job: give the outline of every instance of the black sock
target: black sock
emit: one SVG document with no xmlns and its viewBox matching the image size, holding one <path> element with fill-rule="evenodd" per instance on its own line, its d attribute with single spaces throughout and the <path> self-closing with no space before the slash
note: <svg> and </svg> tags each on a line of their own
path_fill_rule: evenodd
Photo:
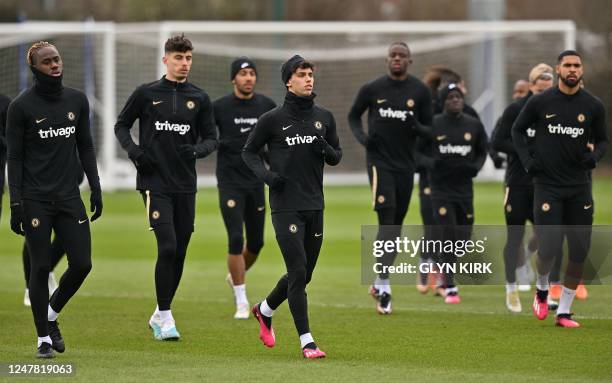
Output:
<svg viewBox="0 0 612 383">
<path fill-rule="evenodd" d="M 537 295 L 540 301 L 542 301 L 547 300 L 548 294 L 548 290 L 541 290 L 537 289 Z"/>
<path fill-rule="evenodd" d="M 262 303 L 258 304 L 258 309 L 261 315 L 261 317 L 264 323 L 268 329 L 271 329 L 272 322 L 272 318 L 264 315 L 264 314 L 261 313 L 261 304 Z"/>
<path fill-rule="evenodd" d="M 309 349 L 316 350 L 317 348 L 316 344 L 313 342 L 311 342 L 307 344 L 302 348 L 305 349 Z"/>
</svg>

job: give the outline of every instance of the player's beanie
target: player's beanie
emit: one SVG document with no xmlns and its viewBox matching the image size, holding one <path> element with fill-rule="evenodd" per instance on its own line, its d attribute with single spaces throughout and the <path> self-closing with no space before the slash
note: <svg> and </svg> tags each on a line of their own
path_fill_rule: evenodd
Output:
<svg viewBox="0 0 612 383">
<path fill-rule="evenodd" d="M 299 55 L 295 55 L 282 64 L 281 71 L 281 77 L 284 85 L 290 79 L 292 74 L 299 65 L 305 61 L 303 57 Z"/>
<path fill-rule="evenodd" d="M 247 57 L 243 56 L 237 58 L 231 63 L 230 70 L 230 80 L 233 80 L 234 78 L 241 69 L 250 68 L 252 68 L 255 72 L 257 75 L 257 70 L 256 65 L 252 60 Z"/>
<path fill-rule="evenodd" d="M 450 83 L 450 84 L 444 85 L 439 91 L 439 93 L 440 101 L 443 105 L 446 100 L 446 99 L 451 92 L 456 91 L 463 97 L 463 93 L 457 83 Z"/>
</svg>

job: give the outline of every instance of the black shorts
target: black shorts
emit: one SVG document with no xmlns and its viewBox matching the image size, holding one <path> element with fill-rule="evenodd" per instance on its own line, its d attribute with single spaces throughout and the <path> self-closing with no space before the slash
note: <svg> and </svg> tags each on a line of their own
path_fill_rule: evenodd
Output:
<svg viewBox="0 0 612 383">
<path fill-rule="evenodd" d="M 368 165 L 368 174 L 370 183 L 372 190 L 373 206 L 374 210 L 389 208 L 405 208 L 409 205 L 412 194 L 414 179 L 414 174 L 410 172 L 397 172 L 375 166 L 376 165 Z"/>
<path fill-rule="evenodd" d="M 258 254 L 263 244 L 266 205 L 265 198 L 265 190 L 263 185 L 251 188 L 231 188 L 219 186 L 219 202 L 222 215 L 228 236 L 228 253 L 236 255 L 242 254 L 244 243 L 243 232 L 246 231 L 247 243 L 247 248 L 251 253 Z"/>
<path fill-rule="evenodd" d="M 452 200 L 434 197 L 432 200 L 432 206 L 435 223 L 438 225 L 473 225 L 474 219 L 473 200 Z"/>
<path fill-rule="evenodd" d="M 141 191 L 142 196 L 145 204 L 147 215 L 149 221 L 150 229 L 154 229 L 157 225 L 168 224 L 173 225 L 176 232 L 188 232 L 190 233 L 194 231 L 195 210 L 195 193 L 164 193 L 152 191 Z"/>
<path fill-rule="evenodd" d="M 567 186 L 557 186 L 537 184 L 534 189 L 534 217 L 536 225 L 593 225 L 594 204 L 590 184 Z"/>
<path fill-rule="evenodd" d="M 533 186 L 508 186 L 505 191 L 504 204 L 504 211 L 506 223 L 508 225 L 525 225 L 527 221 L 534 222 L 533 214 L 534 192 Z"/>
</svg>

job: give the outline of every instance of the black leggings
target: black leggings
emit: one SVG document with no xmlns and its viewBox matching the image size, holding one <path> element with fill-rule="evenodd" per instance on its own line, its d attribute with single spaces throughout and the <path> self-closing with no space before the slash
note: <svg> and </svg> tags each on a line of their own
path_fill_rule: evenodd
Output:
<svg viewBox="0 0 612 383">
<path fill-rule="evenodd" d="M 172 301 L 178 288 L 181 279 L 188 246 L 194 228 L 195 206 L 195 193 L 180 194 L 176 193 L 143 192 L 143 197 L 149 219 L 149 223 L 155 235 L 158 251 L 155 272 L 155 284 L 158 309 L 162 311 L 170 310 Z"/>
<path fill-rule="evenodd" d="M 507 228 L 507 240 L 503 250 L 506 281 L 510 283 L 516 283 L 516 269 L 525 231 L 525 226 L 527 221 L 534 222 L 533 215 L 533 187 L 527 186 L 521 187 L 510 186 L 506 188 L 506 193 L 504 201 L 504 209 Z"/>
<path fill-rule="evenodd" d="M 298 333 L 300 335 L 310 332 L 308 318 L 306 285 L 310 282 L 321 248 L 323 237 L 323 210 L 313 211 L 279 212 L 272 214 L 272 220 L 279 246 L 288 272 L 280 278 L 275 287 L 266 299 L 269 306 L 274 310 L 287 299 L 289 303 L 289 307 Z"/>
<path fill-rule="evenodd" d="M 47 308 L 49 304 L 55 312 L 60 312 L 69 300 L 79 288 L 92 268 L 91 257 L 91 239 L 89 222 L 83 202 L 78 198 L 66 201 L 50 202 L 24 200 L 24 226 L 26 241 L 30 256 L 30 263 L 31 269 L 28 286 L 32 310 L 38 336 L 43 337 L 48 336 L 47 323 Z M 66 251 L 68 262 L 68 267 L 59 281 L 59 286 L 50 299 L 48 295 L 48 275 L 51 269 L 51 234 L 53 230 Z"/>
<path fill-rule="evenodd" d="M 50 254 L 50 271 L 53 271 L 65 253 L 65 251 L 57 235 L 56 235 L 51 243 Z M 22 257 L 26 287 L 27 289 L 29 283 L 31 267 L 30 266 L 30 256 L 27 245 L 27 241 L 24 241 L 22 253 Z"/>
<path fill-rule="evenodd" d="M 265 203 L 265 195 L 264 186 L 249 189 L 231 188 L 219 188 L 219 199 L 221 212 L 225 225 L 228 237 L 228 253 L 234 255 L 242 255 L 244 244 L 244 237 L 243 232 L 246 232 L 246 248 L 250 253 L 258 255 L 264 243 Z"/>
</svg>

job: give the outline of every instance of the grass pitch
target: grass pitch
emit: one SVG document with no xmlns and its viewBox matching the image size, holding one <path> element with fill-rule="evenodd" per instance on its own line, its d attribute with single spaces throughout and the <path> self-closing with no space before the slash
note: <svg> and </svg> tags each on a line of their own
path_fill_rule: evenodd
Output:
<svg viewBox="0 0 612 383">
<path fill-rule="evenodd" d="M 198 214 L 181 284 L 172 308 L 182 339 L 175 343 L 154 341 L 146 323 L 155 306 L 153 275 L 156 250 L 153 234 L 148 231 L 142 200 L 135 191 L 106 194 L 104 216 L 92 225 L 94 269 L 78 293 L 62 312 L 59 321 L 68 350 L 50 363 L 74 363 L 77 373 L 67 381 L 246 381 L 269 382 L 304 381 L 398 381 L 535 382 L 552 381 L 575 382 L 612 381 L 612 286 L 590 286 L 588 301 L 575 301 L 574 308 L 584 327 L 576 330 L 555 328 L 551 317 L 540 323 L 530 315 L 531 293 L 522 293 L 523 314 L 511 315 L 504 306 L 504 286 L 462 286 L 462 304 L 450 307 L 431 295 L 421 296 L 413 286 L 393 286 L 394 314 L 383 318 L 375 314 L 374 303 L 360 279 L 360 225 L 376 223 L 367 187 L 331 187 L 326 189 L 325 240 L 319 262 L 308 291 L 311 328 L 318 345 L 329 354 L 327 360 L 303 361 L 289 309 L 285 303 L 274 316 L 277 346 L 267 350 L 258 339 L 258 326 L 254 320 L 240 321 L 233 320 L 233 296 L 224 281 L 226 273 L 226 238 L 215 189 L 203 189 L 197 194 Z M 0 227 L 0 324 L 0 363 L 35 363 L 35 332 L 30 309 L 22 305 L 24 285 L 21 261 L 22 239 L 10 233 L 7 208 Z M 266 243 L 258 261 L 247 275 L 247 293 L 252 304 L 266 296 L 284 270 L 269 218 L 266 225 Z M 475 224 L 503 224 L 501 184 L 495 183 L 476 184 Z M 595 181 L 596 224 L 612 224 L 612 181 Z M 405 224 L 419 224 L 418 199 L 415 193 Z M 64 259 L 57 268 L 58 276 L 67 267 Z"/>
</svg>

